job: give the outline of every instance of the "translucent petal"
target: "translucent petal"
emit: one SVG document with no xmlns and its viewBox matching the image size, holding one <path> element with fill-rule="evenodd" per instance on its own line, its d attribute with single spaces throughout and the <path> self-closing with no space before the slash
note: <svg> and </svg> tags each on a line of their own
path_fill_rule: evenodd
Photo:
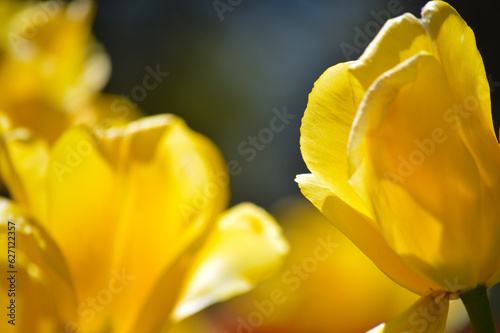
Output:
<svg viewBox="0 0 500 333">
<path fill-rule="evenodd" d="M 405 332 L 438 333 L 445 333 L 447 315 L 449 306 L 449 300 L 446 294 L 440 293 L 434 293 L 423 297 L 401 315 L 389 322 L 379 325 L 366 333 L 398 333 Z"/>
<path fill-rule="evenodd" d="M 347 146 L 352 123 L 359 103 L 364 92 L 352 78 L 348 71 L 349 63 L 342 63 L 328 69 L 317 81 L 309 97 L 308 105 L 302 121 L 300 142 L 302 155 L 310 171 L 344 201 L 365 215 L 370 216 L 365 204 L 353 189 L 348 182 L 348 171 Z"/>
<path fill-rule="evenodd" d="M 424 23 L 439 55 L 441 64 L 455 99 L 458 112 L 455 117 L 464 140 L 475 160 L 481 176 L 482 215 L 480 220 L 476 221 L 483 233 L 480 247 L 482 252 L 480 281 L 484 282 L 500 265 L 498 240 L 491 236 L 500 234 L 500 225 L 497 220 L 500 215 L 500 150 L 492 122 L 489 84 L 486 75 L 482 58 L 477 48 L 474 33 L 455 10 L 448 3 L 437 1 L 431 1 L 423 8 L 422 15 Z"/>
<path fill-rule="evenodd" d="M 41 222 L 46 218 L 46 192 L 44 180 L 48 164 L 49 154 L 49 150 L 45 141 L 39 138 L 33 136 L 31 132 L 24 128 L 11 129 L 7 118 L 0 114 L 0 174 L 15 201 L 26 209 Z"/>
<path fill-rule="evenodd" d="M 478 105 L 473 116 L 482 126 L 482 130 L 487 130 L 491 135 L 495 135 L 492 121 L 490 99 L 490 92 L 482 58 L 477 48 L 474 34 L 472 30 L 449 3 L 441 1 L 430 1 L 422 10 L 422 20 L 431 38 L 441 64 L 455 98 L 459 103 L 473 103 L 469 100 L 474 99 Z"/>
<path fill-rule="evenodd" d="M 187 281 L 182 294 L 173 314 L 173 320 L 180 320 L 214 303 L 226 300 L 236 295 L 249 291 L 259 282 L 268 277 L 279 268 L 283 258 L 288 250 L 288 245 L 281 234 L 281 230 L 274 219 L 262 209 L 248 203 L 243 203 L 233 208 L 222 215 L 206 242 L 198 253 L 187 277 Z"/>
<path fill-rule="evenodd" d="M 420 52 L 432 53 L 433 49 L 431 41 L 421 21 L 416 18 L 412 15 L 407 13 L 387 21 L 359 59 L 351 64 L 350 69 L 351 72 L 361 84 L 364 90 L 368 90 L 372 83 L 381 75 L 405 60 Z"/>
<path fill-rule="evenodd" d="M 363 197 L 369 198 L 376 216 L 376 220 L 385 239 L 406 264 L 425 274 L 436 283 L 446 288 L 446 282 L 458 277 L 462 284 L 473 286 L 477 283 L 480 270 L 480 258 L 481 230 L 474 222 L 480 221 L 481 183 L 476 163 L 456 126 L 455 118 L 448 119 L 447 114 L 456 114 L 454 107 L 455 101 L 439 63 L 432 55 L 420 54 L 409 59 L 387 73 L 373 84 L 361 103 L 351 135 L 349 155 L 352 168 L 350 181 Z"/>
<path fill-rule="evenodd" d="M 405 265 L 388 245 L 375 224 L 372 220 L 354 209 L 339 198 L 326 187 L 326 186 L 316 179 L 314 175 L 307 174 L 305 175 L 299 175 L 296 180 L 299 184 L 303 194 L 308 199 L 343 233 L 362 251 L 386 274 L 397 283 L 417 293 L 422 294 L 439 287 L 422 277 Z"/>
</svg>

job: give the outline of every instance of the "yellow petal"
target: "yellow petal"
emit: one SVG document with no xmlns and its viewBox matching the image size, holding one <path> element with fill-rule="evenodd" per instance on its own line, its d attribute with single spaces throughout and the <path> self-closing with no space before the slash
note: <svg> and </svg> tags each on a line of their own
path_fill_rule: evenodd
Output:
<svg viewBox="0 0 500 333">
<path fill-rule="evenodd" d="M 480 249 L 482 229 L 475 223 L 481 220 L 480 206 L 481 198 L 481 181 L 476 163 L 454 122 L 447 120 L 446 113 L 455 112 L 454 105 L 455 101 L 443 72 L 436 59 L 429 54 L 419 54 L 409 59 L 385 74 L 373 84 L 361 103 L 351 135 L 349 156 L 351 165 L 351 182 L 361 195 L 371 202 L 379 226 L 385 239 L 406 264 L 418 270 L 444 288 L 448 288 L 447 283 L 458 276 L 460 283 L 475 287 L 480 270 Z"/>
<path fill-rule="evenodd" d="M 249 291 L 259 282 L 271 276 L 279 267 L 284 256 L 288 251 L 288 245 L 281 234 L 281 230 L 275 220 L 262 209 L 248 203 L 244 203 L 233 208 L 222 215 L 214 229 L 198 254 L 187 276 L 187 281 L 173 315 L 175 322 L 183 319 L 214 303 L 226 300 L 236 295 Z"/>
<path fill-rule="evenodd" d="M 500 252 L 498 240 L 490 236 L 500 234 L 500 226 L 497 219 L 500 214 L 500 149 L 496 138 L 491 116 L 490 93 L 489 86 L 481 56 L 477 48 L 474 33 L 455 10 L 447 3 L 439 1 L 432 1 L 425 6 L 422 12 L 424 22 L 439 54 L 441 64 L 457 104 L 458 113 L 454 115 L 450 114 L 449 118 L 455 117 L 464 140 L 475 160 L 481 176 L 482 183 L 481 198 L 482 196 L 481 220 L 475 222 L 483 225 L 479 228 L 483 231 L 481 246 L 482 257 L 480 282 L 485 282 L 495 269 L 500 267 L 500 259 L 498 255 L 493 255 Z M 490 279 L 491 284 L 500 282 L 500 278 Z"/>
<path fill-rule="evenodd" d="M 0 136 L 0 173 L 9 190 L 11 195 L 16 202 L 28 210 L 35 217 L 39 220 L 44 220 L 46 212 L 46 200 L 45 177 L 49 156 L 48 148 L 45 141 L 39 138 L 34 137 L 28 130 L 20 128 L 12 130 L 9 127 L 8 120 L 4 116 L 0 116 Z"/>
<path fill-rule="evenodd" d="M 352 208 L 333 193 L 312 174 L 298 175 L 296 180 L 299 184 L 303 194 L 308 199 L 344 234 L 362 251 L 386 274 L 396 282 L 410 290 L 420 294 L 426 293 L 430 290 L 438 288 L 437 286 L 409 269 L 387 244 L 374 222 L 369 218 Z"/>
<path fill-rule="evenodd" d="M 10 15 L 6 17 L 7 23 L 5 28 L 6 44 L 0 64 L 0 107 L 9 115 L 14 127 L 27 127 L 37 135 L 53 143 L 59 136 L 73 121 L 82 105 L 88 103 L 95 92 L 103 87 L 108 79 L 110 71 L 109 60 L 102 47 L 96 43 L 91 34 L 91 21 L 94 11 L 92 2 L 88 0 L 80 0 L 67 3 L 60 1 L 37 2 L 15 9 L 16 5 L 10 1 L 7 7 Z"/>
<path fill-rule="evenodd" d="M 442 1 L 430 1 L 422 10 L 422 19 L 435 46 L 440 62 L 456 100 L 461 103 L 472 103 L 473 98 L 476 104 L 480 104 L 473 116 L 483 127 L 495 137 L 491 114 L 490 95 L 489 86 L 481 56 L 477 48 L 474 34 L 471 29 L 463 20 L 453 7 Z"/>
<path fill-rule="evenodd" d="M 0 256 L 2 272 L 6 275 L 0 281 L 0 300 L 3 305 L 4 313 L 1 324 L 2 332 L 63 332 L 76 329 L 77 319 L 76 313 L 77 305 L 69 271 L 59 249 L 43 228 L 27 216 L 24 211 L 20 209 L 7 199 L 0 198 L 0 245 L 2 249 Z M 6 322 L 14 318 L 6 316 L 10 311 L 5 308 L 11 304 L 13 299 L 15 309 L 15 326 Z"/>
<path fill-rule="evenodd" d="M 21 83 L 21 78 L 29 77 L 31 69 L 31 78 L 29 82 L 37 84 L 39 89 L 55 102 L 56 106 L 62 106 L 66 110 L 66 105 L 77 102 L 68 100 L 71 96 L 74 100 L 81 97 L 80 92 L 87 93 L 101 89 L 107 81 L 110 71 L 110 65 L 104 52 L 97 44 L 91 35 L 91 23 L 95 9 L 92 2 L 88 0 L 81 0 L 70 3 L 54 2 L 47 4 L 34 4 L 28 7 L 12 19 L 9 33 L 17 38 L 11 40 L 8 61 L 8 65 L 18 67 L 22 76 L 15 79 L 16 85 Z M 38 17 L 46 18 L 42 24 L 38 21 Z M 49 86 L 44 86 L 43 83 L 53 83 Z"/>
<path fill-rule="evenodd" d="M 190 315 L 215 302 L 223 300 L 245 291 L 277 269 L 282 257 L 287 250 L 287 243 L 282 239 L 279 229 L 272 217 L 268 215 L 265 211 L 250 204 L 241 204 L 222 214 L 206 241 L 202 240 L 191 244 L 162 275 L 144 305 L 132 331 L 144 331 L 148 332 L 167 331 L 181 318 Z M 240 249 L 246 250 L 243 254 Z"/>
<path fill-rule="evenodd" d="M 429 37 L 421 21 L 410 14 L 405 14 L 389 20 L 384 25 L 380 31 L 369 45 L 361 56 L 358 61 L 353 62 L 350 68 L 351 72 L 361 84 L 364 90 L 368 89 L 375 79 L 385 72 L 394 67 L 403 61 L 420 52 L 425 52 L 432 53 L 433 48 Z"/>
<path fill-rule="evenodd" d="M 300 142 L 302 155 L 309 170 L 331 190 L 347 203 L 365 215 L 370 216 L 363 201 L 359 197 L 348 182 L 347 157 L 347 147 L 350 129 L 360 100 L 364 92 L 356 83 L 348 71 L 349 63 L 342 63 L 328 69 L 315 84 L 314 88 L 309 96 L 309 102 L 302 121 Z"/>
<path fill-rule="evenodd" d="M 117 201 L 118 181 L 111 167 L 100 157 L 90 138 L 86 136 L 82 130 L 74 128 L 63 135 L 52 149 L 46 178 L 47 196 L 47 218 L 43 222 L 60 247 L 69 265 L 79 300 L 83 304 L 79 312 L 81 318 L 80 329 L 85 330 L 101 331 L 101 321 L 108 308 L 98 304 L 99 311 L 95 311 L 86 299 L 95 299 L 101 290 L 109 290 L 108 286 L 115 272 L 127 271 L 127 267 L 114 267 L 111 262 L 119 219 L 117 215 Z"/>
<path fill-rule="evenodd" d="M 122 331 L 126 332 L 136 332 L 140 331 L 149 332 L 168 332 L 172 326 L 175 326 L 171 316 L 176 304 L 187 274 L 201 245 L 202 239 L 193 243 L 179 256 L 172 262 L 158 279 L 156 284 L 139 310 L 141 312 L 133 318 L 135 322 L 129 325 L 133 325 Z M 124 315 L 118 311 L 114 314 L 119 318 Z"/>
<path fill-rule="evenodd" d="M 188 128 L 180 119 L 170 116 L 151 117 L 151 120 L 163 119 L 169 124 L 168 129 L 159 142 L 155 159 L 150 162 L 150 166 L 142 165 L 146 147 L 152 143 L 146 135 L 139 135 L 128 140 L 131 155 L 123 159 L 138 162 L 136 166 L 130 162 L 126 163 L 131 166 L 128 172 L 130 178 L 129 197 L 125 201 L 134 200 L 135 204 L 121 207 L 122 214 L 121 223 L 126 228 L 122 231 L 125 236 L 122 240 L 123 251 L 119 246 L 115 250 L 123 264 L 132 267 L 131 259 L 135 260 L 136 270 L 142 271 L 147 253 L 156 253 L 154 260 L 156 264 L 149 267 L 164 267 L 169 264 L 168 259 L 177 257 L 188 246 L 194 247 L 192 243 L 204 238 L 218 216 L 227 205 L 229 194 L 229 178 L 224 161 L 219 151 L 210 140 Z M 144 254 L 134 253 L 134 248 L 129 246 L 138 237 L 146 241 L 151 238 L 152 243 L 148 246 L 138 245 L 136 251 Z M 151 228 L 145 227 L 137 232 L 136 221 L 142 219 L 150 220 Z M 135 292 L 142 295 L 145 289 L 138 285 Z M 147 275 L 158 278 L 152 269 Z M 172 283 L 172 278 L 164 276 L 163 277 Z M 123 308 L 128 308 L 129 304 L 123 303 Z M 151 235 L 151 230 L 155 231 L 156 235 Z M 139 210 L 142 205 L 146 211 Z M 169 174 L 165 174 L 165 169 L 169 170 Z M 152 284 L 150 289 L 156 291 Z"/>
<path fill-rule="evenodd" d="M 415 304 L 402 314 L 388 323 L 379 325 L 366 333 L 400 333 L 402 332 L 441 333 L 445 332 L 449 303 L 449 299 L 447 295 L 442 293 L 433 293 L 421 298 Z"/>
<path fill-rule="evenodd" d="M 21 204 L 26 208 L 40 221 L 46 220 L 46 197 L 45 178 L 48 165 L 49 153 L 49 143 L 42 137 L 35 135 L 33 128 L 25 127 L 18 127 L 5 113 L 0 113 L 0 174 L 15 201 Z M 132 119 L 138 118 L 140 113 L 133 104 L 124 97 L 109 95 L 102 95 L 94 98 L 90 104 L 80 110 L 75 116 L 74 122 L 81 124 L 91 124 L 95 126 L 93 130 L 88 132 L 90 141 L 99 141 L 106 130 L 113 126 L 124 125 Z"/>
<path fill-rule="evenodd" d="M 119 330 L 123 330 L 134 322 L 139 310 L 160 276 L 192 242 L 202 235 L 226 205 L 228 196 L 228 178 L 222 158 L 216 148 L 206 139 L 188 129 L 180 119 L 166 114 L 142 119 L 123 127 L 112 128 L 104 132 L 104 136 L 94 143 L 90 138 L 96 136 L 81 129 L 70 130 L 56 144 L 52 152 L 47 183 L 49 188 L 49 215 L 47 221 L 69 262 L 80 296 L 95 295 L 108 284 L 114 273 L 125 271 L 127 276 L 133 276 L 135 280 L 114 297 L 118 299 L 99 314 L 104 321 L 107 310 L 117 313 L 112 324 Z M 99 327 L 99 320 L 94 320 L 90 324 L 94 330 Z M 93 272 L 94 278 L 89 281 L 87 272 Z"/>
</svg>

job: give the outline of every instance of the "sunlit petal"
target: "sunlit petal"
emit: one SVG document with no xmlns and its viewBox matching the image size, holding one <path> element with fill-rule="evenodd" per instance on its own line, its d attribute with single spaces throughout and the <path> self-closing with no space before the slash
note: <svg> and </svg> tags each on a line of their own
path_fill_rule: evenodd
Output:
<svg viewBox="0 0 500 333">
<path fill-rule="evenodd" d="M 400 284 L 413 291 L 420 294 L 425 293 L 432 289 L 436 288 L 436 285 L 423 278 L 408 268 L 387 244 L 374 221 L 354 209 L 341 200 L 312 175 L 299 175 L 296 180 L 299 184 L 302 192 L 327 218 L 357 246 L 383 271 L 391 278 Z"/>
<path fill-rule="evenodd" d="M 381 324 L 366 333 L 393 333 L 410 332 L 433 333 L 445 333 L 446 322 L 449 306 L 449 300 L 447 294 L 438 293 L 434 293 L 423 297 L 401 315 L 387 323 Z"/>
<path fill-rule="evenodd" d="M 347 147 L 351 126 L 359 103 L 364 92 L 361 87 L 356 86 L 354 80 L 348 71 L 349 62 L 332 67 L 325 72 L 315 84 L 314 88 L 309 97 L 308 107 L 302 120 L 301 135 L 301 147 L 304 160 L 311 171 L 334 193 L 347 203 L 365 215 L 370 216 L 365 204 L 353 189 L 348 182 L 348 170 Z"/>
<path fill-rule="evenodd" d="M 380 75 L 394 67 L 405 60 L 420 52 L 432 53 L 433 49 L 431 41 L 421 21 L 410 14 L 405 14 L 389 20 L 388 20 L 358 60 L 350 64 L 350 71 L 361 84 L 364 90 L 368 90 L 371 85 Z"/>
<path fill-rule="evenodd" d="M 206 242 L 198 253 L 187 277 L 187 283 L 173 314 L 173 320 L 180 320 L 216 302 L 223 301 L 237 295 L 248 291 L 262 280 L 269 277 L 278 269 L 284 255 L 288 249 L 288 245 L 283 240 L 280 229 L 272 217 L 263 210 L 249 203 L 237 205 L 220 217 L 216 226 L 211 232 Z"/>
<path fill-rule="evenodd" d="M 436 283 L 445 286 L 445 282 L 457 277 L 466 285 L 474 285 L 478 282 L 479 266 L 479 254 L 476 246 L 480 241 L 481 230 L 470 221 L 481 221 L 477 203 L 481 197 L 479 173 L 474 159 L 455 127 L 443 115 L 452 110 L 455 101 L 439 64 L 432 56 L 423 54 L 411 58 L 387 73 L 369 89 L 360 107 L 350 138 L 350 161 L 353 168 L 351 182 L 362 196 L 369 198 L 377 217 L 377 221 L 387 242 L 406 263 L 424 272 Z"/>
<path fill-rule="evenodd" d="M 125 271 L 138 282 L 129 284 L 116 298 L 134 299 L 134 302 L 120 301 L 113 303 L 112 310 L 128 314 L 114 324 L 124 328 L 130 324 L 161 274 L 182 252 L 193 241 L 200 237 L 226 205 L 228 194 L 228 182 L 225 166 L 219 153 L 206 139 L 192 132 L 177 117 L 165 115 L 141 119 L 124 127 L 109 129 L 95 146 L 84 129 L 69 130 L 56 144 L 52 152 L 47 183 L 49 187 L 49 214 L 47 222 L 67 257 L 71 258 L 70 265 L 81 298 L 94 295 L 108 283 L 113 271 Z M 96 272 L 96 277 L 90 282 L 86 277 L 89 271 Z"/>
</svg>

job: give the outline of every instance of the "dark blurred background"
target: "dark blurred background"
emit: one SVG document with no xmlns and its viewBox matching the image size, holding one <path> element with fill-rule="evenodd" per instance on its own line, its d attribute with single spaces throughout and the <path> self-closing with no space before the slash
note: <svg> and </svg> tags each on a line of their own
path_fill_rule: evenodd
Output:
<svg viewBox="0 0 500 333">
<path fill-rule="evenodd" d="M 357 58 L 373 36 L 381 18 L 388 13 L 393 17 L 408 11 L 420 18 L 420 10 L 426 1 L 409 0 L 355 1 L 255 0 L 202 0 L 192 1 L 170 0 L 99 0 L 94 27 L 95 34 L 109 52 L 113 66 L 112 76 L 106 90 L 113 93 L 129 95 L 147 113 L 174 113 L 185 119 L 189 126 L 212 139 L 220 148 L 227 161 L 236 160 L 239 173 L 232 176 L 232 204 L 248 200 L 267 207 L 283 197 L 300 193 L 294 181 L 295 174 L 307 172 L 299 151 L 300 120 L 306 107 L 308 95 L 318 77 L 329 67 L 337 63 Z M 481 1 L 451 1 L 453 5 L 475 32 L 479 49 L 483 56 L 487 72 L 493 83 L 492 96 L 495 115 L 495 128 L 498 128 L 500 107 L 499 30 L 500 13 L 493 6 Z M 170 73 L 160 85 L 145 96 L 138 94 L 134 87 L 141 85 L 148 68 Z M 269 131 L 270 123 L 276 112 L 282 114 L 286 111 L 288 124 L 279 132 Z M 359 30 L 364 32 L 365 37 L 359 37 Z"/>
</svg>

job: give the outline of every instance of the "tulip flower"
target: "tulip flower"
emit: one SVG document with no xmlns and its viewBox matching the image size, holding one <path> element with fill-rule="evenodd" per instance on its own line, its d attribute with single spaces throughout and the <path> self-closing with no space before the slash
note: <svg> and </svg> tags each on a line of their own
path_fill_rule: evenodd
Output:
<svg viewBox="0 0 500 333">
<path fill-rule="evenodd" d="M 386 332 L 416 331 L 421 332 L 442 332 L 445 326 L 448 301 L 460 297 L 465 303 L 475 332 L 495 332 L 486 290 L 500 281 L 500 148 L 493 129 L 488 84 L 482 60 L 477 49 L 473 32 L 454 9 L 445 2 L 431 1 L 422 9 L 422 20 L 408 13 L 388 21 L 358 60 L 333 66 L 320 77 L 310 95 L 301 130 L 301 152 L 311 174 L 299 175 L 297 179 L 303 194 L 319 209 L 383 271 L 397 283 L 423 296 L 417 303 L 395 320 L 378 327 L 377 331 Z"/>
<path fill-rule="evenodd" d="M 28 131 L 12 127 L 7 117 L 1 121 L 0 170 L 7 182 L 13 200 L 0 199 L 0 239 L 2 272 L 17 271 L 13 273 L 15 296 L 9 296 L 10 282 L 4 278 L 0 284 L 0 304 L 15 301 L 15 326 L 2 321 L 2 332 L 167 332 L 175 323 L 212 304 L 249 290 L 276 270 L 288 248 L 280 229 L 272 217 L 262 209 L 246 202 L 225 211 L 228 197 L 228 176 L 220 153 L 209 140 L 191 130 L 178 118 L 172 115 L 159 115 L 141 119 L 122 126 L 115 126 L 97 135 L 88 135 L 93 130 L 80 126 L 67 129 L 52 146 Z M 15 261 L 5 251 L 9 246 L 15 255 Z"/>
<path fill-rule="evenodd" d="M 111 68 L 110 61 L 102 46 L 92 36 L 91 29 L 94 7 L 90 0 L 80 0 L 68 2 L 58 0 L 41 2 L 5 0 L 0 3 L 0 110 L 9 116 L 14 127 L 27 127 L 52 144 L 66 128 L 75 124 L 86 123 L 106 128 L 114 124 L 122 124 L 131 119 L 136 118 L 138 112 L 132 104 L 122 97 L 99 93 L 108 80 Z"/>
</svg>

